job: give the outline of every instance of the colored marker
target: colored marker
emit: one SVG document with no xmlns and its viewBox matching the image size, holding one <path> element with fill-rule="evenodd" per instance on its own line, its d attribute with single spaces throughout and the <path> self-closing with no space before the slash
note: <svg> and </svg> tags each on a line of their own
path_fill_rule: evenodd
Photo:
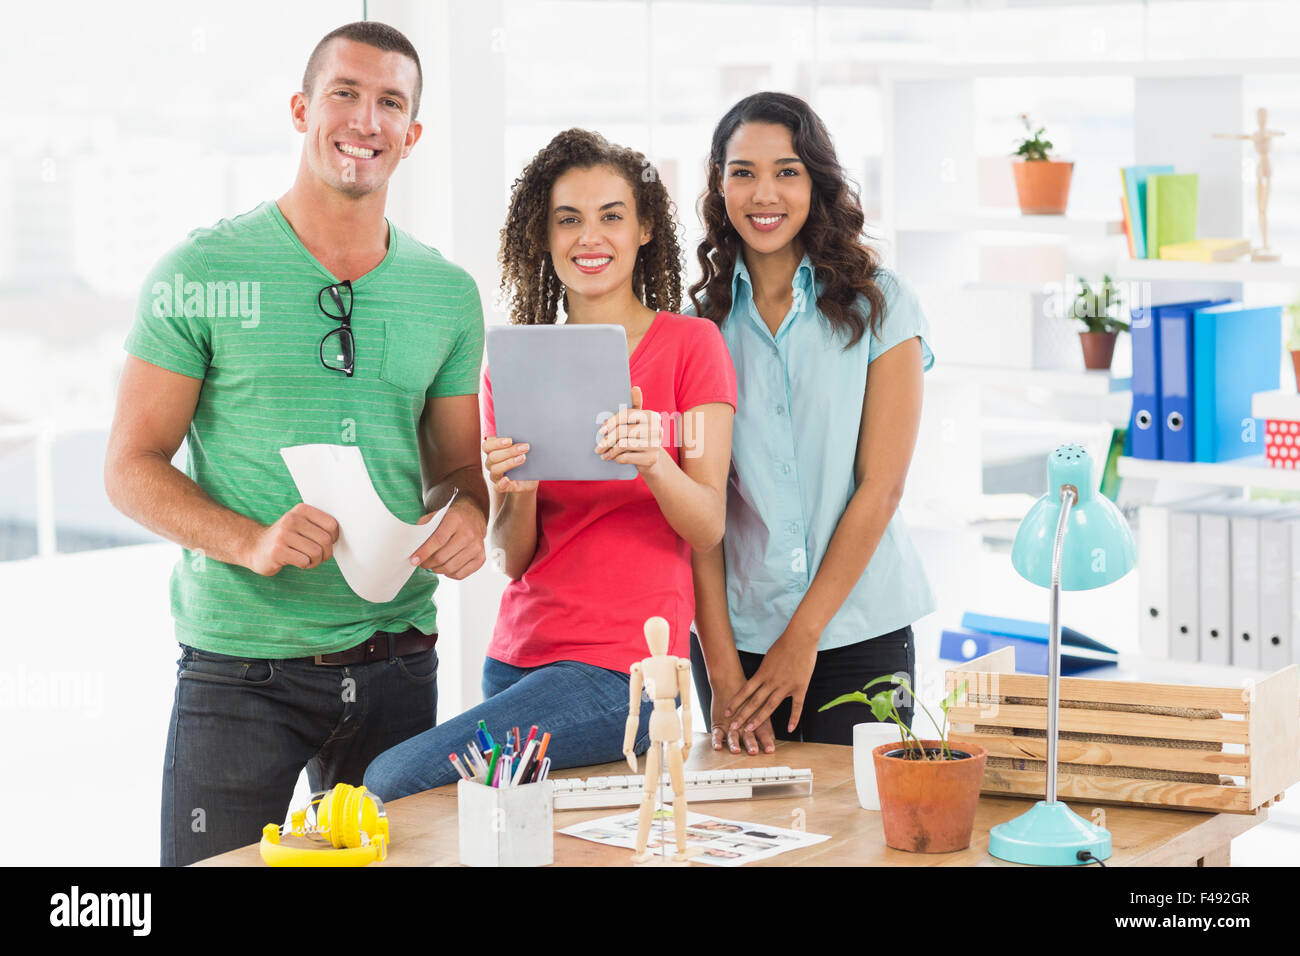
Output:
<svg viewBox="0 0 1300 956">
<path fill-rule="evenodd" d="M 457 754 L 453 752 L 450 755 L 450 760 L 460 777 L 466 780 L 472 780 L 471 776 L 462 765 Z"/>
<path fill-rule="evenodd" d="M 547 750 L 551 736 L 549 732 L 543 734 L 540 748 L 537 754 L 538 767 L 540 771 L 540 766 L 545 759 Z M 535 782 L 542 778 L 537 777 Z"/>
<path fill-rule="evenodd" d="M 487 768 L 486 781 L 489 786 L 495 786 L 495 774 L 500 756 L 500 747 L 495 745 L 492 749 L 490 761 Z"/>
</svg>

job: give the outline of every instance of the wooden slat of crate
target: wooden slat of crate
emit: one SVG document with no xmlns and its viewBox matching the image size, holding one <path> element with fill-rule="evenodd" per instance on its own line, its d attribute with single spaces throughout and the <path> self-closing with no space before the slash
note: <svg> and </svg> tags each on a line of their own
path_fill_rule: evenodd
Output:
<svg viewBox="0 0 1300 956">
<path fill-rule="evenodd" d="M 1234 714 L 1250 714 L 1251 708 L 1249 688 L 1235 688 L 1112 681 L 1082 678 L 1061 678 L 1059 699 L 1092 703 L 1141 704 L 1160 707 L 1191 709 L 1207 709 Z M 968 672 L 964 670 L 949 671 L 948 690 L 965 680 L 968 684 L 967 695 L 980 696 L 1045 698 L 1047 694 L 1047 680 L 1045 676 L 981 671 Z"/>
<path fill-rule="evenodd" d="M 1244 753 L 1176 749 L 1154 746 L 1137 746 L 1093 741 L 1059 740 L 1058 745 L 1058 763 L 1072 763 L 1098 766 L 1139 767 L 1160 770 L 1213 773 L 1245 777 L 1250 770 L 1250 757 Z M 987 749 L 989 756 L 1046 761 L 1046 738 L 955 732 L 949 735 L 954 744 L 963 741 L 978 743 Z"/>
<path fill-rule="evenodd" d="M 1057 798 L 1172 807 L 1243 813 L 1252 812 L 1250 789 L 1245 787 L 1103 777 L 1071 774 L 1064 770 L 1058 776 Z M 1026 771 L 986 767 L 981 792 L 1043 797 L 1045 793 L 1045 775 L 1040 771 Z"/>
<path fill-rule="evenodd" d="M 1300 722 L 1297 718 L 1300 694 L 1300 666 L 1291 665 L 1258 682 L 1254 689 L 1255 710 L 1250 725 L 1248 752 L 1251 758 L 1250 781 L 1253 799 L 1256 805 L 1272 799 L 1300 778 Z"/>
<path fill-rule="evenodd" d="M 1093 711 L 1063 708 L 1059 712 L 1058 728 L 1063 732 L 1094 733 L 1137 737 L 1247 744 L 1250 737 L 1250 724 L 1244 720 L 1205 719 L 1114 711 Z M 1046 730 L 1047 721 L 1046 706 L 1012 705 L 1000 703 L 994 708 L 977 705 L 955 707 L 950 710 L 950 719 L 954 724 L 979 725 Z"/>
</svg>

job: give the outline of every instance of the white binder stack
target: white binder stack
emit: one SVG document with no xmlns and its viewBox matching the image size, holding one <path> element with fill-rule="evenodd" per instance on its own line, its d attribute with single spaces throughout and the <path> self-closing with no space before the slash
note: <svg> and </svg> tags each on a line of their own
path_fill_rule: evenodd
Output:
<svg viewBox="0 0 1300 956">
<path fill-rule="evenodd" d="M 1213 495 L 1164 505 L 1145 506 L 1140 509 L 1138 541 L 1141 650 L 1147 655 L 1272 671 L 1300 658 L 1300 507 L 1276 501 L 1253 501 Z"/>
</svg>

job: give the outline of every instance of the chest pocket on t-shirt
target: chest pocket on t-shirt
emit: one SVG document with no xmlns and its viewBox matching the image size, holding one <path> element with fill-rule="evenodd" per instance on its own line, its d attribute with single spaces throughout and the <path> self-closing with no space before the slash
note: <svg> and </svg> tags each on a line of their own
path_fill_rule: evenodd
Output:
<svg viewBox="0 0 1300 956">
<path fill-rule="evenodd" d="M 424 394 L 437 376 L 439 370 L 446 360 L 453 344 L 451 335 L 428 318 L 413 317 L 409 318 L 389 318 L 386 323 L 384 358 L 380 373 L 380 379 L 405 392 Z"/>
</svg>

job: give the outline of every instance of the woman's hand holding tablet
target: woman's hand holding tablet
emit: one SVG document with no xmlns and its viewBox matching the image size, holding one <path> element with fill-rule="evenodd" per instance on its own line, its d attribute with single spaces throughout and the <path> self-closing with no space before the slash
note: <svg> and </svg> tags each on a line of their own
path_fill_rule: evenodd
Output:
<svg viewBox="0 0 1300 956">
<path fill-rule="evenodd" d="M 484 440 L 482 447 L 489 476 L 489 484 L 499 492 L 506 493 L 535 492 L 539 484 L 537 480 L 515 480 L 508 477 L 506 473 L 524 463 L 530 446 L 526 443 L 514 444 L 511 438 L 491 436 Z"/>
<path fill-rule="evenodd" d="M 621 409 L 602 424 L 595 449 L 602 459 L 624 464 L 634 464 L 642 477 L 650 477 L 665 457 L 662 445 L 662 422 L 659 412 L 642 409 L 642 393 L 639 387 L 633 386 L 631 391 L 633 407 Z"/>
</svg>

